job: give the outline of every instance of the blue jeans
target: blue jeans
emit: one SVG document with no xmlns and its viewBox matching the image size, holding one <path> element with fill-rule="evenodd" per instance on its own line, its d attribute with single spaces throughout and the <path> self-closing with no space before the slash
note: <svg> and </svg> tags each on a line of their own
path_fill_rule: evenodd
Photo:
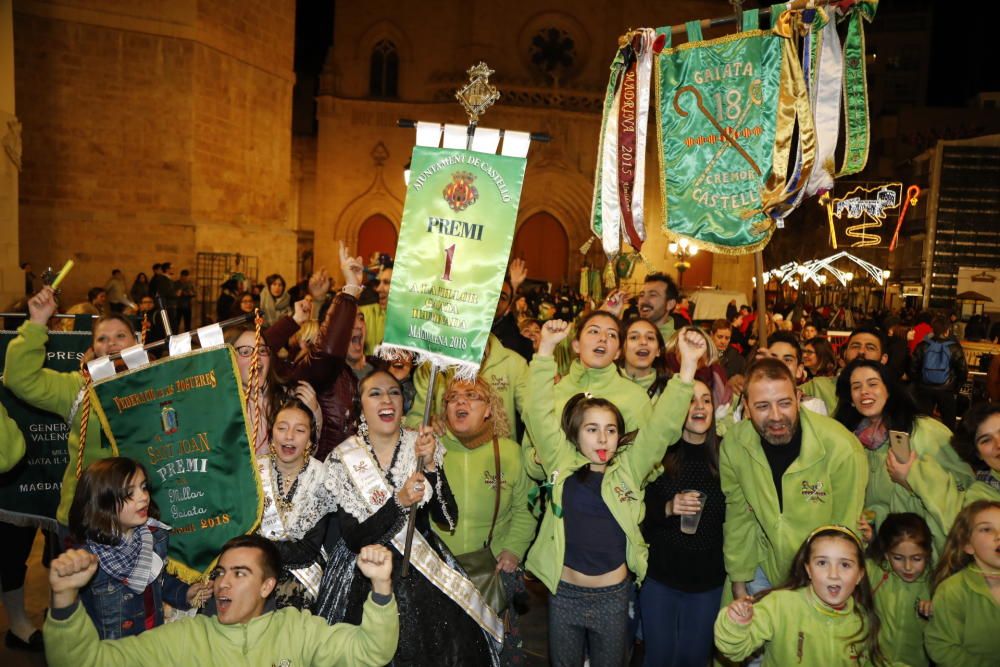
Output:
<svg viewBox="0 0 1000 667">
<path fill-rule="evenodd" d="M 713 625 L 719 612 L 723 586 L 700 593 L 690 593 L 677 590 L 647 577 L 639 592 L 645 651 L 644 666 L 649 667 L 705 667 L 709 662 L 713 648 Z"/>
</svg>

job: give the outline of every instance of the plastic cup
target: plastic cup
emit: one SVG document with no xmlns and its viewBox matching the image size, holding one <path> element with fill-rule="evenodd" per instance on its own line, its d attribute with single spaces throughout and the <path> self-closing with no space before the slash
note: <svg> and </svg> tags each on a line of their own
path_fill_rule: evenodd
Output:
<svg viewBox="0 0 1000 667">
<path fill-rule="evenodd" d="M 697 494 L 700 505 L 698 512 L 693 515 L 680 515 L 680 532 L 692 535 L 696 533 L 705 504 L 707 497 L 705 493 L 697 490 L 690 489 L 680 492 L 683 494 Z"/>
</svg>

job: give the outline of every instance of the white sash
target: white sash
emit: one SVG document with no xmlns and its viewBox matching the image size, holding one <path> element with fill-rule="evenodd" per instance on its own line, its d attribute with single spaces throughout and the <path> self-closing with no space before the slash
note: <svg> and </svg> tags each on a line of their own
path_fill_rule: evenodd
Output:
<svg viewBox="0 0 1000 667">
<path fill-rule="evenodd" d="M 503 642 L 504 629 L 502 621 L 484 600 L 480 592 L 470 580 L 444 563 L 419 532 L 414 531 L 410 563 L 438 588 L 460 606 L 487 632 L 499 643 Z M 380 472 L 378 463 L 373 460 L 367 449 L 358 444 L 357 438 L 350 438 L 337 447 L 337 451 L 352 481 L 365 501 L 370 517 L 392 498 L 392 493 Z M 401 555 L 405 549 L 406 525 L 392 538 L 392 542 Z"/>
<path fill-rule="evenodd" d="M 258 533 L 271 541 L 287 541 L 292 539 L 278 510 L 276 498 L 280 492 L 276 487 L 271 471 L 272 467 L 269 458 L 263 457 L 258 461 L 262 487 L 266 498 L 271 502 L 265 502 Z M 317 562 L 307 567 L 289 570 L 290 574 L 304 586 L 313 599 L 317 599 L 323 571 L 321 566 Z M 300 475 L 306 475 L 309 470 L 304 470 Z"/>
<path fill-rule="evenodd" d="M 840 129 L 840 121 L 843 72 L 843 59 L 834 13 L 830 11 L 827 23 L 819 34 L 821 41 L 820 47 L 817 51 L 818 63 L 814 63 L 815 75 L 810 83 L 814 83 L 812 106 L 815 118 L 817 149 L 816 161 L 805 191 L 805 196 L 810 196 L 818 192 L 833 190 L 833 176 L 836 172 L 835 155 Z"/>
</svg>

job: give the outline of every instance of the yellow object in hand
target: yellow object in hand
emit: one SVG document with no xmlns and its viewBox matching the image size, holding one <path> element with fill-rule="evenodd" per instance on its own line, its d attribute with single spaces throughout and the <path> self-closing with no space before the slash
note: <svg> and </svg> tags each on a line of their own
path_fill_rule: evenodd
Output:
<svg viewBox="0 0 1000 667">
<path fill-rule="evenodd" d="M 64 265 L 50 286 L 53 290 L 57 289 L 60 283 L 74 266 L 74 261 L 70 259 Z"/>
</svg>

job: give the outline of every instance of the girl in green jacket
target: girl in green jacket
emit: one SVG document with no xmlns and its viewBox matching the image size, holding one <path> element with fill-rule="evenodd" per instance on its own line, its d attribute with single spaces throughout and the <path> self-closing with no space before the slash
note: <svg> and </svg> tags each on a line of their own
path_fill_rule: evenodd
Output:
<svg viewBox="0 0 1000 667">
<path fill-rule="evenodd" d="M 980 500 L 965 507 L 955 520 L 934 578 L 933 613 L 925 634 L 925 643 L 928 655 L 940 667 L 973 667 L 996 664 L 1000 653 L 1000 546 L 1000 501 Z"/>
<path fill-rule="evenodd" d="M 590 394 L 595 397 L 613 401 L 624 417 L 626 430 L 631 431 L 640 427 L 647 419 L 651 409 L 651 402 L 644 389 L 623 376 L 615 363 L 621 352 L 622 325 L 615 315 L 607 311 L 599 310 L 586 315 L 575 328 L 575 337 L 571 343 L 572 351 L 579 357 L 570 364 L 569 372 L 559 378 L 553 393 L 553 412 L 559 416 L 570 398 L 582 392 Z M 533 437 L 529 430 L 522 444 L 525 468 L 530 476 L 537 480 L 545 480 L 545 473 L 541 467 Z M 569 339 L 567 332 L 560 340 Z M 553 366 L 552 375 L 556 377 L 556 370 Z"/>
<path fill-rule="evenodd" d="M 780 588 L 762 593 L 758 598 L 746 597 L 735 601 L 720 611 L 715 624 L 716 646 L 725 657 L 735 661 L 742 660 L 764 646 L 763 666 L 818 665 L 830 667 L 884 664 L 878 649 L 879 623 L 873 605 L 871 588 L 865 574 L 865 561 L 860 539 L 847 527 L 828 525 L 816 529 L 806 540 L 796 554 L 789 578 Z"/>
<path fill-rule="evenodd" d="M 931 613 L 930 574 L 929 564 L 931 559 L 932 545 L 931 531 L 922 517 L 913 513 L 889 514 L 883 522 L 869 550 L 867 573 L 874 597 L 875 609 L 881 622 L 879 643 L 884 656 L 890 661 L 912 667 L 927 667 L 929 661 L 924 651 L 924 630 Z"/>
<path fill-rule="evenodd" d="M 632 589 L 629 570 L 640 583 L 645 576 L 648 550 L 639 528 L 644 512 L 642 484 L 670 444 L 679 439 L 691 398 L 694 373 L 705 342 L 699 335 L 687 331 L 680 345 L 682 360 L 681 372 L 670 381 L 648 424 L 644 424 L 633 444 L 622 412 L 611 401 L 584 393 L 574 395 L 556 417 L 553 349 L 567 336 L 569 324 L 558 320 L 545 323 L 539 348 L 530 366 L 529 397 L 525 414 L 527 430 L 538 449 L 539 460 L 548 477 L 552 496 L 537 538 L 528 555 L 527 566 L 552 593 L 549 610 L 551 664 L 558 666 L 583 664 L 586 646 L 592 667 L 619 666 L 626 660 L 628 641 L 628 610 Z"/>
<path fill-rule="evenodd" d="M 665 342 L 657 327 L 648 319 L 638 318 L 631 321 L 625 329 L 621 354 L 616 363 L 619 369 L 633 382 L 640 386 L 651 399 L 656 398 L 663 390 L 671 374 L 667 368 L 664 354 Z"/>
<path fill-rule="evenodd" d="M 910 449 L 924 459 L 932 459 L 963 489 L 975 480 L 971 468 L 962 461 L 950 445 L 951 433 L 943 424 L 929 417 L 918 416 L 916 407 L 909 395 L 889 374 L 886 367 L 877 362 L 858 358 L 850 363 L 841 374 L 837 384 L 839 400 L 835 418 L 854 433 L 864 447 L 868 460 L 869 478 L 865 496 L 865 509 L 875 512 L 875 527 L 879 526 L 887 515 L 894 512 L 914 512 L 929 520 L 936 550 L 939 554 L 948 531 L 929 519 L 928 507 L 906 486 L 893 482 L 887 468 L 889 430 L 909 433 Z"/>
</svg>

